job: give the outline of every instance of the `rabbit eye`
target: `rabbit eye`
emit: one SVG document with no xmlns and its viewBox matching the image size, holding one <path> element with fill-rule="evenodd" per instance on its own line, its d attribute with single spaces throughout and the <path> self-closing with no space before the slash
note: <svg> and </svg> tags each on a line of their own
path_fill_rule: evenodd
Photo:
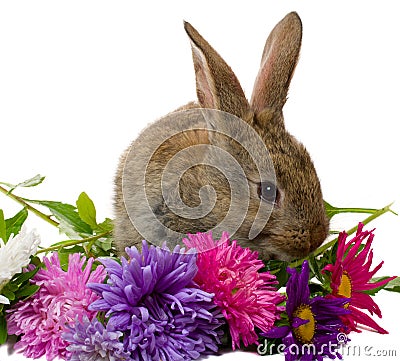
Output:
<svg viewBox="0 0 400 361">
<path fill-rule="evenodd" d="M 278 190 L 275 184 L 271 182 L 268 181 L 259 183 L 258 190 L 258 194 L 261 199 L 267 202 L 272 203 L 277 203 L 278 199 Z"/>
</svg>

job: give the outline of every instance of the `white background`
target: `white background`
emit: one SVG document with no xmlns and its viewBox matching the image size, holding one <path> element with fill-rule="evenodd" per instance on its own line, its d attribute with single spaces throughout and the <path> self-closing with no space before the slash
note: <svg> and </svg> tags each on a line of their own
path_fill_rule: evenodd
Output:
<svg viewBox="0 0 400 361">
<path fill-rule="evenodd" d="M 56 200 L 73 203 L 81 191 L 86 191 L 96 204 L 99 219 L 112 215 L 113 179 L 119 155 L 146 124 L 195 98 L 194 76 L 189 42 L 182 26 L 183 19 L 191 22 L 220 53 L 237 74 L 246 93 L 250 97 L 265 40 L 272 27 L 288 12 L 296 9 L 303 20 L 304 30 L 302 52 L 284 111 L 287 128 L 306 145 L 313 158 L 320 177 L 325 199 L 335 205 L 379 208 L 395 200 L 394 210 L 400 211 L 399 182 L 399 115 L 400 53 L 399 46 L 400 26 L 396 1 L 328 1 L 288 1 L 284 2 L 262 1 L 139 2 L 127 1 L 110 2 L 98 1 L 71 1 L 1 2 L 0 7 L 0 181 L 18 182 L 39 173 L 47 176 L 45 184 L 22 193 L 30 198 Z M 375 299 L 382 309 L 383 319 L 378 322 L 391 333 L 384 336 L 366 332 L 352 335 L 352 345 L 371 345 L 375 349 L 396 349 L 399 358 L 399 295 L 383 292 Z M 379 275 L 399 275 L 399 218 L 388 214 L 372 224 L 376 229 L 374 252 L 376 263 L 384 258 L 385 264 Z M 42 236 L 43 244 L 48 245 L 59 239 L 57 232 L 32 215 L 28 226 L 36 227 Z M 346 229 L 363 219 L 362 214 L 333 219 L 332 229 Z M 19 210 L 19 206 L 0 194 L 0 207 L 9 218 Z M 256 355 L 236 352 L 222 356 L 218 360 L 256 360 Z M 23 360 L 23 356 L 7 354 L 7 346 L 0 348 L 0 360 Z M 283 360 L 283 356 L 273 356 L 267 360 Z M 364 357 L 346 358 L 360 360 Z"/>
</svg>

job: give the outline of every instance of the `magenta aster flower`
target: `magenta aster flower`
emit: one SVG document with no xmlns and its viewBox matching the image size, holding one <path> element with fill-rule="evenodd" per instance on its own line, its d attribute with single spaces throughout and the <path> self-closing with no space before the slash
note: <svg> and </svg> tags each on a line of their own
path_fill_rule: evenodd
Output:
<svg viewBox="0 0 400 361">
<path fill-rule="evenodd" d="M 344 309 L 344 305 L 348 300 L 343 298 L 341 299 L 327 298 L 319 296 L 310 299 L 310 292 L 308 284 L 309 280 L 309 266 L 307 261 L 303 261 L 301 273 L 297 272 L 295 268 L 288 268 L 287 270 L 290 276 L 286 286 L 287 298 L 286 307 L 286 311 L 288 318 L 288 325 L 277 327 L 262 335 L 269 338 L 282 338 L 282 342 L 286 346 L 284 350 L 286 361 L 308 361 L 315 360 L 322 361 L 325 355 L 332 359 L 337 357 L 342 358 L 340 354 L 335 349 L 338 345 L 338 335 L 343 327 L 343 323 L 340 316 L 350 312 Z"/>
<path fill-rule="evenodd" d="M 45 257 L 43 262 L 46 268 L 41 270 L 32 278 L 32 283 L 40 286 L 39 291 L 27 300 L 18 302 L 9 312 L 7 317 L 8 333 L 22 336 L 14 347 L 18 352 L 23 352 L 24 356 L 32 358 L 39 358 L 44 355 L 50 361 L 57 357 L 65 358 L 67 343 L 61 336 L 67 325 L 75 322 L 76 317 L 81 321 L 85 315 L 91 319 L 96 315 L 95 311 L 88 310 L 88 306 L 99 298 L 94 292 L 86 287 L 87 282 L 103 282 L 106 275 L 103 266 L 99 266 L 92 273 L 93 259 L 88 259 L 85 267 L 86 258 L 76 254 L 70 255 L 68 268 L 66 272 L 61 269 L 60 262 L 56 252 L 49 258 Z"/>
<path fill-rule="evenodd" d="M 350 299 L 349 303 L 345 305 L 351 312 L 343 316 L 343 320 L 349 331 L 362 332 L 357 328 L 358 324 L 367 326 L 383 334 L 389 333 L 381 327 L 369 316 L 361 310 L 368 310 L 371 315 L 377 314 L 380 319 L 382 317 L 381 312 L 378 306 L 368 294 L 363 291 L 371 290 L 384 285 L 396 277 L 395 276 L 378 282 L 370 282 L 371 279 L 382 266 L 384 262 L 380 263 L 370 272 L 373 256 L 373 252 L 371 247 L 374 236 L 373 231 L 363 231 L 363 224 L 359 223 L 357 232 L 355 237 L 347 241 L 348 236 L 346 232 L 339 233 L 337 256 L 335 264 L 329 264 L 323 270 L 331 272 L 331 281 L 332 295 L 335 297 L 345 297 Z M 359 253 L 358 251 L 362 243 L 367 239 L 365 246 Z"/>
<path fill-rule="evenodd" d="M 214 303 L 220 308 L 228 323 L 232 340 L 232 348 L 240 347 L 240 339 L 245 346 L 257 343 L 258 337 L 255 329 L 256 327 L 265 333 L 271 329 L 283 308 L 278 306 L 285 298 L 274 288 L 277 283 L 275 276 L 267 272 L 258 272 L 265 265 L 258 258 L 258 253 L 241 247 L 234 241 L 230 242 L 228 233 L 224 232 L 220 240 L 213 240 L 211 232 L 205 233 L 190 234 L 188 239 L 182 240 L 186 245 L 197 249 L 197 261 L 198 271 L 194 279 L 204 290 L 215 294 Z"/>
<path fill-rule="evenodd" d="M 142 254 L 134 247 L 125 249 L 129 259 L 121 258 L 122 264 L 107 258 L 100 260 L 105 265 L 109 278 L 107 284 L 92 284 L 88 286 L 103 297 L 90 306 L 91 310 L 106 312 L 107 326 L 111 329 L 123 332 L 124 351 L 129 352 L 133 360 L 150 361 L 186 361 L 197 359 L 200 355 L 217 351 L 222 333 L 219 329 L 223 322 L 223 317 L 212 301 L 212 294 L 202 290 L 193 282 L 193 278 L 197 271 L 195 253 L 185 253 L 178 245 L 173 252 L 165 248 L 150 246 L 143 240 Z"/>
</svg>

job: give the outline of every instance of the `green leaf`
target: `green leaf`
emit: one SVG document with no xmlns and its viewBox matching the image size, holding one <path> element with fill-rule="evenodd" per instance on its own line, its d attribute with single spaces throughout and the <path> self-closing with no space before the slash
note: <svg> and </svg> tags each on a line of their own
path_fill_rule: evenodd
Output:
<svg viewBox="0 0 400 361">
<path fill-rule="evenodd" d="M 400 292 L 400 277 L 396 277 L 396 278 L 387 283 L 384 287 L 385 290 L 393 292 Z"/>
<path fill-rule="evenodd" d="M 285 286 L 289 276 L 287 272 L 286 271 L 288 264 L 287 262 L 278 260 L 266 260 L 268 261 L 264 261 L 265 266 L 262 270 L 263 272 L 268 271 L 272 274 L 275 275 L 279 283 L 277 286 L 278 290 L 281 287 Z"/>
<path fill-rule="evenodd" d="M 20 289 L 19 291 L 15 293 L 16 298 L 20 299 L 29 297 L 36 293 L 40 288 L 40 286 L 32 284 L 30 285 L 29 285 Z"/>
<path fill-rule="evenodd" d="M 38 256 L 32 256 L 31 259 L 30 265 L 31 264 L 37 267 L 41 268 L 43 266 L 43 262 L 41 260 Z"/>
<path fill-rule="evenodd" d="M 3 288 L 1 292 L 2 294 L 3 295 L 11 301 L 14 301 L 15 299 L 15 293 L 7 288 L 6 286 L 5 288 Z"/>
<path fill-rule="evenodd" d="M 285 286 L 289 278 L 289 275 L 286 269 L 287 269 L 288 264 L 285 262 L 284 263 L 280 269 L 275 275 L 277 279 L 278 283 L 277 288 L 278 289 Z"/>
<path fill-rule="evenodd" d="M 83 247 L 78 245 L 68 248 L 63 248 L 58 251 L 58 255 L 60 260 L 60 264 L 61 268 L 65 271 L 67 271 L 69 262 L 69 255 L 71 254 L 78 253 L 85 254 L 85 251 Z"/>
<path fill-rule="evenodd" d="M 286 267 L 287 265 L 287 263 L 283 261 L 277 260 L 268 260 L 264 262 L 265 264 L 265 269 L 266 271 L 270 271 L 271 273 L 275 273 L 279 271 L 282 267 Z"/>
<path fill-rule="evenodd" d="M 6 342 L 8 335 L 6 318 L 5 317 L 2 313 L 0 316 L 0 344 L 4 344 Z"/>
<path fill-rule="evenodd" d="M 366 290 L 362 292 L 365 293 L 369 295 L 373 296 L 381 290 L 385 288 L 388 284 L 385 284 L 370 290 Z M 371 279 L 371 282 L 374 283 L 382 281 L 387 279 L 391 277 L 385 276 L 381 277 L 376 277 Z M 393 281 L 395 281 L 394 279 Z"/>
<path fill-rule="evenodd" d="M 46 176 L 40 176 L 42 175 L 38 174 L 33 177 L 26 180 L 17 184 L 16 185 L 4 182 L 0 182 L 0 184 L 6 185 L 7 187 L 12 188 L 8 191 L 11 193 L 14 190 L 19 187 L 32 187 L 36 186 L 40 184 L 44 181 L 45 177 Z"/>
<path fill-rule="evenodd" d="M 106 252 L 111 250 L 112 246 L 112 239 L 108 237 L 107 238 L 103 238 L 96 240 L 95 244 L 103 250 L 106 251 Z"/>
<path fill-rule="evenodd" d="M 92 228 L 87 223 L 83 221 L 79 215 L 75 206 L 68 204 L 60 202 L 54 201 L 30 200 L 26 200 L 26 201 L 37 204 L 47 207 L 50 211 L 60 222 L 63 221 L 70 225 L 75 232 L 86 234 L 92 234 Z"/>
<path fill-rule="evenodd" d="M 31 187 L 36 186 L 40 184 L 44 181 L 45 177 L 46 176 L 40 176 L 42 175 L 38 174 L 33 177 L 18 184 L 17 185 L 16 187 Z"/>
<path fill-rule="evenodd" d="M 5 182 L 0 182 L 0 185 L 4 185 L 10 188 L 15 187 L 15 185 Z"/>
<path fill-rule="evenodd" d="M 334 264 L 336 259 L 338 243 L 337 242 L 330 248 L 329 248 L 323 253 L 319 256 L 316 257 L 320 257 L 318 260 L 319 267 L 321 270 L 329 264 Z"/>
<path fill-rule="evenodd" d="M 103 232 L 112 231 L 114 226 L 113 224 L 113 220 L 109 218 L 106 218 L 102 223 L 98 224 L 98 228 Z"/>
<path fill-rule="evenodd" d="M 28 212 L 24 207 L 23 209 L 11 218 L 10 218 L 5 221 L 6 223 L 6 228 L 7 232 L 6 234 L 7 240 L 10 238 L 11 234 L 16 235 L 20 232 L 21 229 L 23 224 L 27 218 L 28 216 Z"/>
<path fill-rule="evenodd" d="M 318 284 L 314 283 L 310 283 L 309 285 L 310 293 L 313 297 L 318 296 L 323 296 L 327 294 L 328 293 L 330 293 L 325 289 L 323 285 Z"/>
<path fill-rule="evenodd" d="M 81 219 L 92 227 L 92 229 L 96 229 L 97 227 L 96 214 L 96 210 L 93 202 L 85 192 L 82 192 L 79 196 L 77 201 L 76 202 L 77 207 L 79 215 Z"/>
<path fill-rule="evenodd" d="M 101 245 L 97 245 L 96 243 L 94 244 L 93 244 L 90 250 L 90 252 L 93 256 L 95 258 L 105 257 L 109 257 L 113 254 L 115 253 L 112 247 L 111 246 L 108 250 L 103 248 L 107 248 Z"/>
<path fill-rule="evenodd" d="M 17 285 L 17 289 L 23 284 L 25 283 L 35 276 L 36 274 L 40 269 L 40 267 L 36 267 L 34 270 L 26 272 L 21 272 L 23 273 L 18 274 L 11 280 L 11 284 L 16 285 Z"/>
<path fill-rule="evenodd" d="M 324 202 L 325 208 L 328 219 L 330 220 L 334 215 L 340 213 L 337 210 L 337 208 L 332 206 L 332 205 L 325 201 Z"/>
<path fill-rule="evenodd" d="M 76 230 L 73 225 L 72 225 L 68 222 L 64 220 L 59 220 L 59 224 L 58 227 L 60 234 L 64 234 L 70 239 L 78 239 L 82 238 L 81 233 Z"/>
<path fill-rule="evenodd" d="M 17 291 L 19 287 L 15 284 L 9 282 L 6 286 L 8 290 L 9 289 L 12 293 L 13 291 L 13 293 Z"/>
<path fill-rule="evenodd" d="M 0 209 L 0 237 L 4 242 L 5 243 L 7 242 L 6 223 L 4 217 L 4 213 L 2 209 Z"/>
<path fill-rule="evenodd" d="M 313 258 L 312 256 L 308 258 L 309 268 L 310 266 L 311 275 L 310 279 L 311 279 L 315 276 L 323 285 L 325 282 L 325 280 L 321 272 L 321 269 L 317 261 L 314 257 Z"/>
</svg>

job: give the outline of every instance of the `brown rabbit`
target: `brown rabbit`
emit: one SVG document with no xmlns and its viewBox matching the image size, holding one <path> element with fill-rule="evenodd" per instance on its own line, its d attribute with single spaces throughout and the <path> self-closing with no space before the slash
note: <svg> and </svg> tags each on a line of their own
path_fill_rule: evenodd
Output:
<svg viewBox="0 0 400 361">
<path fill-rule="evenodd" d="M 183 234 L 213 230 L 214 238 L 219 237 L 222 230 L 233 230 L 232 239 L 237 239 L 241 245 L 258 251 L 264 259 L 289 260 L 306 256 L 323 242 L 328 232 L 328 220 L 325 212 L 320 184 L 311 159 L 304 146 L 285 130 L 282 111 L 291 79 L 299 56 L 302 34 L 302 24 L 298 15 L 292 12 L 279 22 L 268 37 L 262 56 L 260 69 L 255 83 L 251 99 L 249 103 L 234 73 L 220 56 L 188 22 L 183 25 L 191 41 L 196 80 L 198 103 L 191 103 L 149 126 L 131 145 L 121 158 L 116 178 L 115 219 L 115 246 L 121 255 L 126 247 L 133 245 L 140 246 L 142 238 L 158 243 L 165 240 L 177 243 Z M 256 146 L 259 138 L 266 149 L 265 154 Z M 177 187 L 172 184 L 174 175 L 179 178 Z M 222 159 L 228 152 L 232 157 Z M 175 154 L 181 155 L 175 162 Z M 161 182 L 167 183 L 166 189 Z M 162 224 L 161 230 L 156 224 Z"/>
</svg>

